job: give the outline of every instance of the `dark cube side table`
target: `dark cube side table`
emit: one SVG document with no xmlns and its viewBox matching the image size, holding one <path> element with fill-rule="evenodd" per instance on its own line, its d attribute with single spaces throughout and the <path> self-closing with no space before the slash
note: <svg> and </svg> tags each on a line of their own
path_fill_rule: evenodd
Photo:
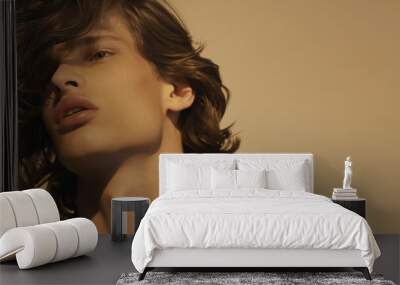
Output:
<svg viewBox="0 0 400 285">
<path fill-rule="evenodd" d="M 134 224 L 136 233 L 140 223 L 146 212 L 150 204 L 150 199 L 143 197 L 119 197 L 117 198 L 112 198 L 111 205 L 111 233 L 112 241 L 122 241 L 126 239 L 127 217 L 127 212 L 133 211 L 135 215 L 135 220 Z"/>
<path fill-rule="evenodd" d="M 353 200 L 342 200 L 332 199 L 333 202 L 338 204 L 345 208 L 354 212 L 358 214 L 364 218 L 366 218 L 366 199 L 362 198 L 357 198 Z"/>
</svg>

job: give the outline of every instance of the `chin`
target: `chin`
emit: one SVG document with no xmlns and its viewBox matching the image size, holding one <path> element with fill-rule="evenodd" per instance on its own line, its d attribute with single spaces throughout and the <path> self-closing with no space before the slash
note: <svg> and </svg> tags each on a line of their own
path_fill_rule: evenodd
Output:
<svg viewBox="0 0 400 285">
<path fill-rule="evenodd" d="M 66 139 L 58 145 L 57 154 L 62 164 L 70 171 L 76 174 L 78 174 L 89 171 L 95 167 L 102 166 L 104 162 L 110 161 L 111 155 L 114 151 L 100 140 L 92 139 L 93 140 L 78 139 Z"/>
<path fill-rule="evenodd" d="M 62 136 L 58 142 L 57 153 L 62 163 L 67 169 L 76 174 L 89 171 L 102 166 L 116 165 L 131 155 L 139 154 L 150 154 L 156 152 L 160 147 L 162 139 L 162 132 L 161 128 L 148 128 L 143 132 L 132 131 L 122 132 L 102 131 L 86 128 L 82 128 L 71 132 Z"/>
</svg>

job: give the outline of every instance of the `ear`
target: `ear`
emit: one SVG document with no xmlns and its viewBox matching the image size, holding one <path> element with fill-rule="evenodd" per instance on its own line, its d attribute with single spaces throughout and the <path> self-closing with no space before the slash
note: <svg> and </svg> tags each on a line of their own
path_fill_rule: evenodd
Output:
<svg viewBox="0 0 400 285">
<path fill-rule="evenodd" d="M 164 95 L 164 108 L 166 112 L 169 111 L 178 112 L 188 108 L 193 104 L 195 97 L 195 96 L 192 89 L 189 85 L 179 85 L 173 84 L 174 88 L 173 91 L 171 91 Z"/>
</svg>

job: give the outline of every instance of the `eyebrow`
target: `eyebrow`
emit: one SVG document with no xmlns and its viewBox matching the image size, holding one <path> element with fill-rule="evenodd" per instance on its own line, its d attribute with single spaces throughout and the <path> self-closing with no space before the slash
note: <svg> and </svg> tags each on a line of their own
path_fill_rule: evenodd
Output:
<svg viewBox="0 0 400 285">
<path fill-rule="evenodd" d="M 118 42 L 125 43 L 125 41 L 120 38 L 113 35 L 107 34 L 109 35 L 106 34 L 102 35 L 97 35 L 85 36 L 75 39 L 71 41 L 71 44 L 75 46 L 85 46 L 93 44 L 103 39 L 110 39 Z"/>
<path fill-rule="evenodd" d="M 61 52 L 66 51 L 70 51 L 75 49 L 89 46 L 93 45 L 101 40 L 106 39 L 110 39 L 121 43 L 125 43 L 126 42 L 122 39 L 113 35 L 109 34 L 102 34 L 98 35 L 88 35 L 71 40 L 64 43 L 60 49 Z"/>
</svg>

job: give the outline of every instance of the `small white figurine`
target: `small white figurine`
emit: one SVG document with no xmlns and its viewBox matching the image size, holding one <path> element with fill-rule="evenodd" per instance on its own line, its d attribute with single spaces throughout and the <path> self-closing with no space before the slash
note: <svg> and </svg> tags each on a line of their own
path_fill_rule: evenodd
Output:
<svg viewBox="0 0 400 285">
<path fill-rule="evenodd" d="M 343 189 L 352 189 L 351 185 L 352 169 L 351 167 L 352 165 L 351 157 L 349 155 L 346 159 L 345 164 L 344 176 L 343 185 Z"/>
</svg>

